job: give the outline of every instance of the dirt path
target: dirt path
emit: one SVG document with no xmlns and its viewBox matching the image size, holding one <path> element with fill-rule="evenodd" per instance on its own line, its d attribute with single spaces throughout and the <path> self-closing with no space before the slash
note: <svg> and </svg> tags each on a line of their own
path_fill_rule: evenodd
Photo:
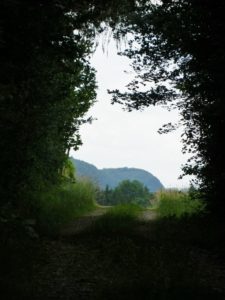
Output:
<svg viewBox="0 0 225 300">
<path fill-rule="evenodd" d="M 109 209 L 105 207 L 99 207 L 94 211 L 74 221 L 62 230 L 60 238 L 54 239 L 42 239 L 40 247 L 41 251 L 36 264 L 33 264 L 33 275 L 27 280 L 22 280 L 16 293 L 30 297 L 6 298 L 4 299 L 65 300 L 122 300 L 126 299 L 135 300 L 140 299 L 144 300 L 151 299 L 198 299 L 206 299 L 206 295 L 210 295 L 210 299 L 225 299 L 225 297 L 218 298 L 216 293 L 225 296 L 225 270 L 223 261 L 218 261 L 210 250 L 195 246 L 189 240 L 192 236 L 188 236 L 188 243 L 185 242 L 186 226 L 183 230 L 172 223 L 160 224 L 152 221 L 157 217 L 155 212 L 147 209 L 143 211 L 139 218 L 140 222 L 135 226 L 134 231 L 129 229 L 126 233 L 122 232 L 105 234 L 81 234 Z M 182 290 L 175 288 L 179 279 Z M 18 277 L 15 281 L 18 285 Z M 27 281 L 27 286 L 23 286 Z M 184 297 L 187 292 L 188 297 Z"/>
<path fill-rule="evenodd" d="M 108 211 L 111 207 L 98 207 L 97 209 L 75 220 L 62 229 L 58 240 L 48 241 L 44 242 L 43 247 L 45 251 L 43 255 L 46 261 L 41 267 L 37 267 L 35 272 L 38 284 L 36 290 L 38 296 L 38 300 L 47 295 L 47 299 L 68 299 L 91 300 L 94 294 L 103 286 L 107 286 L 111 289 L 111 281 L 118 283 L 116 279 L 117 275 L 117 268 L 121 273 L 125 272 L 125 275 L 122 274 L 122 280 L 127 280 L 128 275 L 126 270 L 127 266 L 131 265 L 130 269 L 137 268 L 139 271 L 138 261 L 133 260 L 133 256 L 129 257 L 130 250 L 134 248 L 135 251 L 139 251 L 140 246 L 134 246 L 134 243 L 130 237 L 125 237 L 121 240 L 113 237 L 104 237 L 99 236 L 95 237 L 88 236 L 83 238 L 80 234 L 92 226 L 96 220 Z M 138 220 L 146 221 L 141 226 L 146 226 L 148 222 L 155 219 L 155 213 L 149 210 L 144 210 Z M 122 266 L 116 262 L 119 252 L 122 259 Z M 142 236 L 143 230 L 137 227 L 138 235 Z M 104 297 L 98 299 L 105 299 Z"/>
<path fill-rule="evenodd" d="M 60 232 L 60 236 L 64 237 L 68 237 L 79 233 L 84 231 L 92 225 L 99 217 L 103 215 L 108 211 L 110 207 L 98 207 L 97 209 L 77 219 L 73 221 L 62 229 Z"/>
<path fill-rule="evenodd" d="M 99 207 L 95 210 L 75 220 L 63 228 L 60 233 L 60 236 L 65 237 L 73 236 L 74 235 L 80 233 L 84 231 L 88 228 L 92 226 L 95 221 L 101 216 L 105 214 L 110 208 L 111 207 L 107 207 L 101 206 L 103 207 Z M 139 217 L 140 222 L 141 221 L 150 221 L 155 220 L 157 216 L 156 212 L 155 212 L 151 210 L 147 209 L 143 211 Z"/>
<path fill-rule="evenodd" d="M 147 209 L 143 211 L 139 218 L 139 220 L 144 221 L 151 221 L 156 219 L 157 218 L 157 214 L 156 211 L 153 211 L 149 209 Z"/>
</svg>

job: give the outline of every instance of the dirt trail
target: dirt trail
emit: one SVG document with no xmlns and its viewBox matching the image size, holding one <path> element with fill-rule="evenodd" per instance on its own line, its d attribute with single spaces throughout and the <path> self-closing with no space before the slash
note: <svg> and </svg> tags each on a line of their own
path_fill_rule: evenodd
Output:
<svg viewBox="0 0 225 300">
<path fill-rule="evenodd" d="M 151 221 L 156 219 L 157 217 L 157 213 L 154 211 L 147 209 L 143 211 L 139 218 L 140 221 Z"/>
<path fill-rule="evenodd" d="M 93 224 L 98 218 L 106 213 L 110 208 L 111 207 L 98 207 L 97 209 L 75 220 L 63 228 L 60 233 L 60 236 L 64 237 L 68 237 L 82 232 L 93 225 Z M 140 222 L 141 221 L 150 221 L 155 220 L 157 216 L 156 212 L 147 209 L 143 211 L 139 217 Z"/>
<path fill-rule="evenodd" d="M 139 217 L 140 222 L 135 228 L 126 234 L 92 235 L 79 234 L 92 226 L 94 222 L 109 210 L 104 207 L 99 207 L 94 211 L 74 221 L 61 231 L 61 237 L 54 240 L 43 240 L 41 246 L 42 251 L 37 265 L 34 264 L 33 276 L 33 282 L 29 285 L 32 290 L 28 290 L 29 297 L 20 297 L 21 299 L 74 300 L 131 299 L 165 299 L 164 292 L 155 298 L 154 289 L 158 292 L 157 288 L 162 286 L 162 282 L 166 275 L 165 288 L 168 288 L 168 282 L 177 283 L 177 278 L 173 274 L 185 274 L 181 279 L 181 286 L 186 286 L 186 281 L 192 285 L 192 278 L 196 280 L 199 295 L 198 299 L 205 299 L 207 294 L 206 287 L 225 296 L 224 284 L 225 280 L 224 265 L 217 261 L 211 253 L 200 248 L 193 248 L 192 244 L 183 245 L 167 228 L 162 226 L 159 232 L 164 234 L 159 236 L 158 231 L 154 231 L 154 219 L 156 219 L 156 212 L 146 209 Z M 187 299 L 196 298 L 196 291 L 194 290 Z M 176 299 L 182 299 L 184 293 L 180 294 L 178 289 Z M 209 299 L 225 299 L 213 295 Z M 167 299 L 174 299 L 173 289 L 171 296 Z M 196 278 L 196 268 L 198 271 L 197 275 L 201 281 Z M 168 234 L 172 239 L 172 243 L 168 237 Z M 34 296 L 31 291 L 35 291 Z"/>
<path fill-rule="evenodd" d="M 79 233 L 86 230 L 88 228 L 96 221 L 96 219 L 103 215 L 107 212 L 109 208 L 107 207 L 98 207 L 97 209 L 77 219 L 76 219 L 63 228 L 60 232 L 60 236 L 64 237 L 68 237 Z"/>
</svg>

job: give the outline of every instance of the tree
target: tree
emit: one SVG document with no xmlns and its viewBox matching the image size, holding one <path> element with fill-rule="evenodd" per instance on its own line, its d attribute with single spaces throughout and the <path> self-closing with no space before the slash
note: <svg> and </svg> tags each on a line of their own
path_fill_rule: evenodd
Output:
<svg viewBox="0 0 225 300">
<path fill-rule="evenodd" d="M 71 183 L 71 182 L 74 183 L 76 179 L 75 180 L 75 176 L 76 172 L 75 167 L 70 159 L 67 159 L 64 164 L 63 168 L 62 175 L 65 181 L 67 181 Z"/>
<path fill-rule="evenodd" d="M 81 143 L 79 132 L 80 125 L 87 121 L 85 114 L 95 101 L 96 93 L 95 71 L 90 67 L 89 56 L 94 50 L 95 39 L 97 34 L 103 30 L 106 25 L 102 26 L 102 21 L 114 27 L 126 16 L 127 12 L 133 10 L 135 6 L 135 1 L 131 0 L 115 1 L 105 1 L 93 0 L 89 1 L 59 0 L 47 1 L 43 0 L 33 1 L 24 0 L 16 1 L 2 0 L 0 6 L 0 61 L 1 65 L 0 74 L 0 132 L 1 138 L 0 149 L 1 153 L 0 162 L 2 173 L 0 180 L 0 189 L 1 207 L 9 204 L 21 212 L 27 201 L 31 202 L 34 194 L 50 185 L 60 183 L 63 166 L 68 157 L 70 148 L 77 148 Z"/>
<path fill-rule="evenodd" d="M 89 66 L 88 57 L 92 50 L 92 41 L 83 36 L 81 31 L 74 32 L 74 23 L 77 19 L 69 14 L 70 7 L 68 2 L 61 6 L 60 1 L 53 1 L 52 4 L 42 1 L 31 2 L 27 1 L 1 1 L 1 72 L 1 110 L 0 114 L 1 122 L 0 132 L 1 136 L 1 143 L 0 147 L 1 153 L 0 162 L 2 174 L 0 181 L 2 204 L 9 203 L 21 208 L 25 199 L 32 199 L 31 195 L 50 184 L 54 184 L 60 180 L 63 166 L 68 148 L 80 145 L 79 126 L 84 121 L 84 115 L 93 103 L 96 94 L 95 71 Z"/>
<path fill-rule="evenodd" d="M 193 154 L 192 158 L 184 168 L 185 174 L 193 174 L 197 176 L 204 198 L 208 199 L 209 206 L 212 211 L 225 211 L 225 204 L 223 197 L 223 188 L 225 177 L 225 161 L 224 157 L 225 149 L 224 137 L 225 133 L 225 91 L 224 87 L 225 69 L 225 40 L 225 25 L 223 13 L 225 6 L 225 2 L 218 0 L 213 2 L 208 0 L 204 1 L 199 0 L 187 1 L 164 0 L 157 4 L 151 2 L 140 4 L 139 11 L 130 16 L 130 22 L 126 24 L 123 31 L 133 32 L 135 38 L 130 41 L 130 48 L 125 51 L 125 55 L 133 59 L 133 64 L 138 76 L 129 86 L 129 91 L 125 93 L 113 91 L 113 102 L 124 103 L 128 110 L 143 108 L 150 105 L 167 105 L 171 108 L 175 107 L 180 110 L 181 118 L 180 123 L 186 127 L 183 136 L 184 150 Z M 162 131 L 166 132 L 175 128 L 178 124 L 166 124 Z M 139 87 L 146 85 L 145 91 Z M 151 87 L 152 82 L 155 86 Z"/>
<path fill-rule="evenodd" d="M 146 187 L 140 182 L 136 180 L 131 181 L 129 180 L 125 180 L 120 182 L 118 186 L 111 192 L 109 200 L 110 200 L 110 204 L 127 204 L 131 203 L 136 204 L 143 206 L 147 206 L 149 205 L 149 201 L 151 197 L 152 196 L 147 187 Z"/>
</svg>

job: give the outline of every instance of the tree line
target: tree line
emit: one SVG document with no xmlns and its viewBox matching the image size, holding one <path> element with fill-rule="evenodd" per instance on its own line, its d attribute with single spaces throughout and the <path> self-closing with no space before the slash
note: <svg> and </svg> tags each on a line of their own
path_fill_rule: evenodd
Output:
<svg viewBox="0 0 225 300">
<path fill-rule="evenodd" d="M 122 180 L 115 188 L 111 188 L 108 186 L 106 186 L 105 190 L 98 190 L 97 195 L 97 200 L 99 204 L 106 205 L 131 204 L 135 204 L 143 207 L 147 207 L 151 205 L 151 201 L 153 198 L 153 193 L 150 192 L 147 187 L 137 180 Z"/>
<path fill-rule="evenodd" d="M 141 109 L 150 105 L 167 105 L 171 108 L 175 107 L 179 109 L 181 117 L 180 123 L 186 127 L 183 135 L 184 151 L 192 152 L 192 158 L 184 168 L 184 174 L 196 174 L 203 197 L 208 200 L 210 211 L 224 212 L 223 187 L 225 178 L 224 139 L 225 134 L 224 69 L 225 60 L 224 51 L 225 24 L 223 14 L 225 3 L 220 0 L 213 1 L 205 0 L 186 1 L 164 0 L 160 2 L 124 0 L 108 1 L 95 0 L 89 1 L 60 0 L 31 2 L 26 0 L 16 1 L 2 0 L 0 6 L 0 51 L 1 55 L 0 82 L 0 130 L 1 138 L 0 149 L 1 153 L 0 160 L 1 171 L 0 186 L 1 208 L 5 211 L 12 208 L 22 213 L 26 212 L 28 204 L 32 203 L 32 196 L 50 185 L 58 184 L 62 178 L 63 168 L 71 148 L 77 148 L 81 143 L 79 132 L 80 125 L 88 120 L 86 113 L 96 99 L 96 89 L 95 70 L 90 66 L 89 57 L 94 50 L 97 35 L 109 27 L 112 27 L 114 37 L 118 39 L 129 33 L 134 34 L 124 55 L 132 59 L 137 78 L 129 85 L 129 92 L 111 91 L 114 101 L 125 105 L 128 110 Z M 173 129 L 180 124 L 168 124 L 162 129 L 163 133 Z M 140 89 L 141 84 L 147 86 L 146 92 Z M 153 82 L 156 86 L 148 85 Z"/>
</svg>

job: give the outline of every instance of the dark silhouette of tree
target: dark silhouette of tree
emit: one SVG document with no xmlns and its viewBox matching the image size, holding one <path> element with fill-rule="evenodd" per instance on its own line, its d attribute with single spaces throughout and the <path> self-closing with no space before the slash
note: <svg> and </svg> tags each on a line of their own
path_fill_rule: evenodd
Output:
<svg viewBox="0 0 225 300">
<path fill-rule="evenodd" d="M 44 1 L 31 2 L 27 1 L 2 1 L 1 6 L 1 111 L 1 154 L 0 163 L 2 172 L 1 181 L 1 196 L 3 203 L 14 200 L 21 208 L 21 203 L 16 200 L 30 198 L 31 194 L 49 184 L 55 183 L 60 179 L 62 166 L 66 158 L 66 151 L 71 147 L 76 147 L 80 144 L 79 131 L 79 125 L 84 121 L 83 117 L 95 98 L 95 75 L 88 61 L 88 56 L 91 50 L 91 42 L 83 37 L 81 32 L 74 33 L 74 19 L 72 15 L 66 13 L 68 9 L 55 1 L 51 4 Z"/>
<path fill-rule="evenodd" d="M 77 148 L 81 142 L 79 134 L 79 126 L 85 121 L 85 115 L 95 98 L 95 73 L 89 64 L 89 55 L 94 49 L 93 45 L 97 34 L 109 26 L 113 27 L 115 37 L 122 36 L 128 32 L 133 32 L 135 37 L 125 54 L 133 59 L 138 78 L 129 85 L 130 92 L 126 93 L 114 92 L 114 102 L 126 103 L 128 109 L 140 109 L 146 106 L 160 104 L 179 107 L 181 115 L 181 122 L 186 128 L 183 137 L 185 151 L 193 152 L 193 159 L 184 168 L 185 174 L 197 174 L 203 193 L 210 199 L 211 209 L 225 206 L 222 195 L 225 176 L 224 147 L 223 141 L 225 132 L 224 118 L 225 112 L 224 93 L 224 34 L 225 28 L 223 14 L 225 4 L 219 0 L 213 2 L 208 0 L 182 1 L 169 0 L 154 4 L 149 1 L 118 0 L 114 1 L 86 0 L 79 1 L 69 0 L 39 1 L 31 2 L 26 0 L 16 1 L 2 0 L 0 6 L 0 41 L 1 63 L 0 76 L 1 80 L 0 117 L 1 151 L 0 164 L 2 172 L 0 180 L 0 193 L 2 204 L 13 203 L 21 209 L 23 203 L 35 192 L 60 181 L 64 164 L 71 147 Z M 174 129 L 174 124 L 168 124 L 162 131 Z M 141 83 L 147 86 L 144 92 L 140 90 Z M 156 83 L 156 87 L 147 87 L 150 82 Z"/>
<path fill-rule="evenodd" d="M 43 0 L 33 1 L 24 0 L 14 1 L 2 0 L 0 4 L 0 52 L 1 56 L 0 81 L 1 96 L 0 101 L 0 133 L 1 137 L 0 150 L 1 154 L 0 159 L 1 174 L 0 179 L 0 190 L 1 206 L 7 207 L 12 205 L 22 211 L 27 209 L 34 194 L 50 185 L 60 182 L 63 171 L 63 166 L 67 159 L 70 148 L 77 148 L 81 143 L 79 128 L 82 123 L 87 121 L 86 113 L 95 100 L 96 92 L 95 72 L 89 64 L 89 56 L 93 52 L 96 35 L 107 26 L 116 27 L 126 15 L 135 5 L 135 1 L 126 0 L 120 1 L 101 1 L 95 0 L 89 1 L 59 0 L 47 1 Z"/>
<path fill-rule="evenodd" d="M 184 168 L 184 173 L 197 175 L 202 193 L 209 201 L 209 206 L 212 211 L 224 211 L 225 205 L 223 194 L 225 177 L 225 161 L 224 157 L 225 149 L 224 139 L 225 135 L 225 91 L 224 87 L 225 71 L 225 23 L 223 14 L 225 7 L 224 1 L 203 1 L 199 0 L 191 1 L 182 0 L 180 1 L 169 0 L 154 4 L 150 2 L 140 5 L 139 10 L 130 17 L 130 23 L 126 24 L 123 31 L 133 32 L 135 38 L 130 41 L 130 47 L 124 53 L 133 60 L 133 64 L 138 76 L 129 86 L 129 91 L 125 93 L 113 91 L 113 102 L 125 103 L 127 110 L 141 109 L 147 106 L 160 104 L 178 108 L 181 115 L 180 123 L 186 127 L 183 135 L 184 151 L 192 153 L 192 158 Z M 167 132 L 178 125 L 168 124 L 161 130 Z M 154 83 L 155 87 L 151 87 L 150 83 Z M 141 89 L 144 84 L 145 90 Z"/>
</svg>

